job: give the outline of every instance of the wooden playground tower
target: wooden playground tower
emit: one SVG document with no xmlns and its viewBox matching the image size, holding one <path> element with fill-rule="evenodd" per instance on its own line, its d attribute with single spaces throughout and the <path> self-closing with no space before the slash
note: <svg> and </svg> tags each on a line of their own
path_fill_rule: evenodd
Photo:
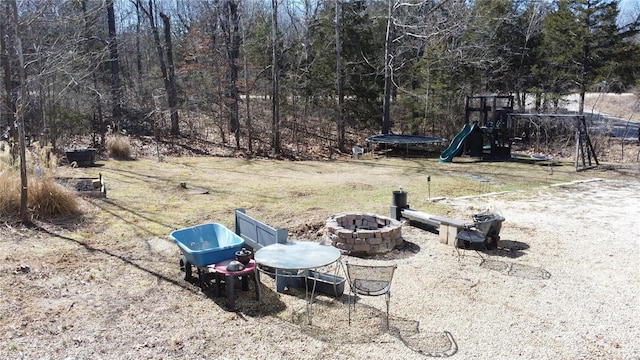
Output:
<svg viewBox="0 0 640 360">
<path fill-rule="evenodd" d="M 474 124 L 475 128 L 465 145 L 464 153 L 474 157 L 480 157 L 492 159 L 507 158 L 511 158 L 511 142 L 509 116 L 513 111 L 513 106 L 514 100 L 513 96 L 503 95 L 492 95 L 488 96 L 467 96 L 465 108 L 465 124 Z"/>
<path fill-rule="evenodd" d="M 584 114 L 538 114 L 514 113 L 513 107 L 514 99 L 512 95 L 490 95 L 486 96 L 467 96 L 465 110 L 465 124 L 472 124 L 476 125 L 473 133 L 469 135 L 462 152 L 468 156 L 492 159 L 511 158 L 512 142 L 519 136 L 522 131 L 518 126 L 519 120 L 537 118 L 544 118 L 573 121 L 573 125 L 575 133 L 575 157 L 574 164 L 576 171 L 584 170 L 593 166 L 592 159 L 597 166 L 599 163 L 589 136 Z"/>
</svg>

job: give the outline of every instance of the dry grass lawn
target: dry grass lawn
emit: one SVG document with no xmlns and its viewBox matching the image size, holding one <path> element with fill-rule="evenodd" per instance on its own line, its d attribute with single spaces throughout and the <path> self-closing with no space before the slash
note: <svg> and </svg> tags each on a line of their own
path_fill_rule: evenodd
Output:
<svg viewBox="0 0 640 360">
<path fill-rule="evenodd" d="M 41 229 L 27 229 L 6 221 L 0 231 L 0 345 L 0 359 L 185 359 L 402 359 L 449 355 L 459 359 L 502 359 L 523 358 L 638 359 L 639 349 L 640 287 L 637 206 L 640 196 L 637 164 L 575 172 L 571 163 L 541 164 L 522 162 L 464 162 L 438 164 L 436 159 L 373 158 L 324 162 L 296 162 L 223 158 L 165 158 L 162 163 L 149 158 L 132 161 L 101 161 L 93 168 L 61 168 L 58 176 L 81 178 L 103 176 L 107 185 L 107 199 L 86 198 L 82 203 L 86 215 L 82 219 L 41 225 Z M 438 242 L 438 235 L 404 224 L 402 233 L 409 246 L 380 258 L 351 260 L 366 263 L 398 263 L 398 270 L 392 289 L 390 331 L 382 327 L 384 301 L 380 298 L 360 299 L 351 327 L 347 323 L 346 293 L 341 299 L 319 295 L 313 305 L 313 325 L 306 324 L 304 292 L 295 288 L 276 294 L 271 277 L 262 276 L 262 306 L 258 306 L 252 290 L 238 293 L 235 312 L 227 309 L 223 299 L 179 278 L 179 250 L 167 237 L 172 230 L 213 220 L 233 229 L 233 210 L 239 207 L 271 226 L 288 228 L 293 237 L 315 242 L 327 216 L 344 211 L 360 211 L 388 215 L 392 191 L 401 186 L 409 193 L 409 204 L 414 209 L 462 219 L 487 207 L 499 210 L 506 219 L 497 252 L 458 251 Z M 595 178 L 604 179 L 559 187 L 549 185 Z M 440 202 L 430 201 L 429 197 L 448 197 Z"/>
</svg>

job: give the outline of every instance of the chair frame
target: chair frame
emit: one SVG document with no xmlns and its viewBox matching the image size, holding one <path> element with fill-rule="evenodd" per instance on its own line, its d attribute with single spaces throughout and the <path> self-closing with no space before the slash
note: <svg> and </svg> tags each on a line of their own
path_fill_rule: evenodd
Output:
<svg viewBox="0 0 640 360">
<path fill-rule="evenodd" d="M 496 247 L 500 238 L 498 234 L 500 232 L 494 228 L 493 224 L 496 220 L 495 219 L 489 220 L 481 220 L 474 218 L 474 224 L 464 228 L 456 237 L 456 242 L 454 245 L 460 258 L 460 253 L 459 248 L 462 247 L 465 252 L 468 248 L 467 244 L 481 244 L 484 251 L 490 250 L 486 243 L 488 238 L 492 238 L 492 249 Z M 473 249 L 482 259 L 482 256 L 474 246 Z"/>
<path fill-rule="evenodd" d="M 380 296 L 385 295 L 386 307 L 386 329 L 389 330 L 389 316 L 391 291 L 390 290 L 394 274 L 398 264 L 390 265 L 366 265 L 352 264 L 347 261 L 345 262 L 347 278 L 349 285 L 350 292 L 348 300 L 349 318 L 349 325 L 351 325 L 351 308 L 353 300 L 353 310 L 355 311 L 356 295 L 368 296 Z M 382 279 L 380 275 L 369 278 L 354 277 L 354 269 L 358 272 L 369 270 L 371 271 L 382 270 L 388 273 L 388 278 Z M 365 287 L 366 284 L 380 285 L 372 290 Z"/>
<path fill-rule="evenodd" d="M 354 159 L 358 159 L 358 156 L 360 156 L 364 157 L 365 149 L 357 145 L 354 145 L 352 148 L 353 155 Z"/>
</svg>

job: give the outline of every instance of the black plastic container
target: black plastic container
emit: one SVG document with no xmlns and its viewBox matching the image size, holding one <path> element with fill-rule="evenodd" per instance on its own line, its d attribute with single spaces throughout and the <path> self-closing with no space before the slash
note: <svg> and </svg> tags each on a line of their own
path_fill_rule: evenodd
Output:
<svg viewBox="0 0 640 360">
<path fill-rule="evenodd" d="M 252 257 L 252 252 L 244 248 L 243 249 L 238 251 L 235 254 L 237 262 L 238 261 L 244 265 L 247 265 L 250 261 Z"/>
<path fill-rule="evenodd" d="M 330 274 L 318 272 L 311 270 L 309 270 L 306 283 L 308 290 L 312 290 L 315 282 L 315 291 L 334 297 L 340 297 L 344 292 L 345 285 L 346 279 L 342 277 Z"/>
<path fill-rule="evenodd" d="M 96 149 L 94 148 L 82 148 L 78 149 L 70 150 L 65 152 L 67 159 L 70 164 L 74 164 L 79 167 L 89 167 L 94 165 L 95 161 Z"/>
</svg>

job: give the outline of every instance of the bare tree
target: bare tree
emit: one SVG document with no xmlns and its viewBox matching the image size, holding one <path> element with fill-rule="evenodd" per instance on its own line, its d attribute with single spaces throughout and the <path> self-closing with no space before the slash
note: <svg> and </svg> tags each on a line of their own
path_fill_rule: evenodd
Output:
<svg viewBox="0 0 640 360">
<path fill-rule="evenodd" d="M 249 85 L 249 68 L 248 57 L 246 49 L 246 32 L 245 13 L 242 8 L 241 13 L 242 14 L 240 19 L 241 23 L 242 45 L 244 50 L 243 53 L 244 82 L 245 103 L 246 109 L 246 119 L 248 150 L 249 154 L 253 154 L 253 130 L 251 114 L 251 108 L 250 104 L 251 92 Z"/>
<path fill-rule="evenodd" d="M 272 6 L 272 145 L 272 151 L 277 154 L 281 152 L 280 115 L 279 100 L 279 78 L 278 39 L 278 0 L 271 0 Z"/>
<path fill-rule="evenodd" d="M 3 75 L 5 94 L 4 104 L 5 108 L 3 112 L 7 116 L 7 120 L 9 131 L 10 149 L 11 159 L 14 164 L 16 160 L 18 147 L 15 146 L 15 142 L 18 138 L 15 118 L 15 104 L 13 98 L 14 89 L 13 88 L 10 49 L 13 45 L 6 41 L 13 39 L 13 30 L 10 20 L 8 23 L 3 21 L 0 25 L 0 54 L 3 67 Z M 5 9 L 0 9 L 9 14 L 10 14 L 9 3 L 5 3 Z M 6 15 L 4 19 L 12 19 L 10 15 Z"/>
<path fill-rule="evenodd" d="M 120 76 L 118 54 L 115 17 L 113 0 L 106 0 L 107 13 L 109 38 L 108 37 L 109 58 L 111 81 L 112 113 L 113 120 L 116 124 L 120 124 L 122 113 L 122 101 Z M 83 1 L 83 7 L 87 6 Z"/>
<path fill-rule="evenodd" d="M 168 68 L 168 76 L 165 81 L 165 85 L 167 93 L 168 103 L 170 111 L 171 123 L 171 135 L 180 135 L 179 127 L 178 106 L 177 90 L 175 79 L 175 68 L 173 56 L 173 51 L 171 31 L 171 24 L 169 16 L 161 12 L 160 17 L 162 18 L 164 27 L 165 49 Z"/>
<path fill-rule="evenodd" d="M 141 94 L 141 90 L 143 87 L 142 75 L 143 75 L 142 57 L 140 40 L 141 36 L 141 27 L 142 21 L 141 6 L 137 0 L 130 0 L 134 2 L 136 15 L 136 26 L 135 41 L 136 63 L 137 83 L 139 91 L 138 92 L 139 96 Z"/>
<path fill-rule="evenodd" d="M 28 185 L 26 161 L 25 123 L 24 118 L 25 108 L 28 104 L 27 97 L 25 64 L 22 45 L 22 42 L 18 28 L 19 20 L 18 10 L 16 0 L 10 0 L 11 9 L 10 20 L 13 39 L 13 43 L 15 47 L 15 53 L 17 57 L 19 66 L 18 70 L 20 82 L 20 95 L 16 102 L 16 110 L 15 117 L 17 120 L 19 147 L 21 187 L 20 198 L 20 217 L 22 222 L 26 224 L 32 223 L 31 221 L 27 206 L 28 200 Z"/>
<path fill-rule="evenodd" d="M 238 67 L 237 60 L 239 56 L 240 41 L 241 41 L 239 26 L 240 22 L 240 18 L 238 10 L 238 4 L 236 0 L 225 0 L 223 5 L 222 28 L 224 35 L 226 58 L 228 68 L 227 75 L 227 95 L 229 107 L 229 125 L 230 131 L 235 133 L 236 145 L 236 149 L 240 150 L 240 129 L 238 109 L 239 100 L 237 83 L 238 75 Z"/>
<path fill-rule="evenodd" d="M 98 127 L 100 134 L 100 148 L 104 149 L 106 144 L 106 127 L 105 125 L 102 107 L 102 95 L 99 90 L 98 72 L 93 70 L 91 75 L 93 86 L 93 90 L 95 102 L 95 112 L 92 117 L 93 125 Z M 90 23 L 88 13 L 87 0 L 83 0 L 81 4 L 85 24 L 84 29 L 86 39 L 90 39 L 93 37 L 90 31 Z M 113 116 L 114 120 L 119 125 L 119 117 L 117 121 L 114 113 Z M 53 136 L 52 141 L 55 145 L 55 139 Z M 89 47 L 89 42 L 88 40 L 86 46 Z M 114 22 L 114 30 L 115 28 L 115 20 Z M 94 137 L 94 143 L 96 142 Z"/>
<path fill-rule="evenodd" d="M 345 123 L 343 111 L 344 101 L 344 93 L 342 83 L 342 62 L 341 53 L 342 47 L 340 29 L 341 7 L 341 0 L 335 0 L 335 31 L 336 67 L 336 80 L 337 102 L 337 114 L 338 136 L 338 148 L 342 151 L 344 151 L 345 145 Z"/>
<path fill-rule="evenodd" d="M 141 0 L 137 0 L 138 7 L 148 18 L 153 35 L 155 43 L 162 75 L 171 117 L 171 134 L 176 135 L 180 135 L 179 124 L 177 90 L 175 82 L 175 67 L 173 63 L 173 59 L 170 22 L 169 16 L 163 13 L 159 14 L 163 21 L 165 42 L 164 50 L 160 39 L 159 32 L 154 16 L 155 6 L 153 0 L 149 0 L 147 9 L 142 5 Z"/>
<path fill-rule="evenodd" d="M 387 24 L 385 38 L 385 54 L 384 85 L 383 106 L 382 129 L 382 134 L 389 134 L 390 130 L 390 110 L 392 75 L 392 70 L 391 65 L 392 57 L 391 49 L 392 41 L 391 37 L 392 33 L 394 0 L 388 0 L 387 20 Z"/>
</svg>

